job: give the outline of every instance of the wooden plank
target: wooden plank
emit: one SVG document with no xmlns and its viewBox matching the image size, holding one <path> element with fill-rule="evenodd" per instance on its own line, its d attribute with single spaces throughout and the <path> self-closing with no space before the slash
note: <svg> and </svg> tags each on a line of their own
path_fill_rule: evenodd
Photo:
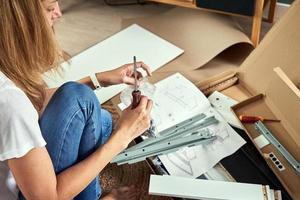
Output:
<svg viewBox="0 0 300 200">
<path fill-rule="evenodd" d="M 148 1 L 160 3 L 166 4 L 179 6 L 189 8 L 195 8 L 193 9 L 197 8 L 193 1 L 185 0 L 145 0 Z"/>
<path fill-rule="evenodd" d="M 253 18 L 252 31 L 251 37 L 251 41 L 252 41 L 254 46 L 256 47 L 258 45 L 260 36 L 261 26 L 262 18 L 263 14 L 263 10 L 264 0 L 256 0 L 255 10 Z"/>
<path fill-rule="evenodd" d="M 273 23 L 274 19 L 276 6 L 277 4 L 277 0 L 270 0 L 269 12 L 268 15 L 267 22 L 272 23 Z"/>
<path fill-rule="evenodd" d="M 255 184 L 251 184 L 232 182 L 228 182 L 208 180 L 194 179 L 180 177 L 170 176 L 165 176 L 151 175 L 150 180 L 149 190 L 149 194 L 153 195 L 168 196 L 185 198 L 194 199 L 200 199 L 231 200 L 264 200 L 265 187 L 261 185 Z"/>
</svg>

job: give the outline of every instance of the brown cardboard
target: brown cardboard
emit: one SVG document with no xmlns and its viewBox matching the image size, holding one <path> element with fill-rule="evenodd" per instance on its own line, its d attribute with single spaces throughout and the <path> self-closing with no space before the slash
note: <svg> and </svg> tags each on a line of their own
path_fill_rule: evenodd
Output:
<svg viewBox="0 0 300 200">
<path fill-rule="evenodd" d="M 136 23 L 183 49 L 186 52 L 178 59 L 184 64 L 187 69 L 196 69 L 203 66 L 226 49 L 234 45 L 243 43 L 248 48 L 239 49 L 236 51 L 232 52 L 235 56 L 230 55 L 232 62 L 235 63 L 239 62 L 247 56 L 252 49 L 248 47 L 251 46 L 251 42 L 247 36 L 242 31 L 238 24 L 230 18 L 230 17 L 214 13 L 191 9 L 177 7 L 164 14 L 149 18 L 143 18 L 123 20 L 123 26 L 127 26 L 131 24 Z"/>
<path fill-rule="evenodd" d="M 300 161 L 300 95 L 300 91 L 296 85 L 284 72 L 281 68 L 276 68 L 268 74 L 268 79 L 269 81 L 263 94 L 252 96 L 255 92 L 247 90 L 249 87 L 248 82 L 240 81 L 240 83 L 222 91 L 225 94 L 234 98 L 242 101 L 232 108 L 237 117 L 242 114 L 251 115 L 257 115 L 272 119 L 280 119 L 281 123 L 264 123 L 267 127 L 296 160 Z M 300 176 L 286 160 L 276 149 L 273 145 L 269 145 L 261 149 L 257 148 L 261 155 L 265 157 L 267 163 L 279 179 L 291 196 L 295 199 L 300 199 L 300 192 L 299 188 L 300 184 Z M 276 156 L 285 167 L 285 171 L 279 171 L 267 155 L 272 152 Z M 247 133 L 252 141 L 259 135 L 253 124 L 244 124 Z M 294 80 L 298 81 L 300 77 L 300 67 L 293 70 L 295 73 Z M 208 80 L 209 84 L 216 80 L 216 77 Z"/>
<path fill-rule="evenodd" d="M 269 75 L 272 74 L 273 68 L 281 67 L 284 72 L 290 77 L 292 81 L 299 84 L 299 73 L 296 73 L 300 66 L 300 1 L 295 1 L 289 9 L 287 13 L 277 22 L 267 34 L 263 40 L 259 45 L 259 48 L 255 49 L 250 55 L 244 62 L 241 66 L 240 75 L 240 80 L 247 83 L 249 89 L 257 93 L 263 93 L 268 86 L 271 78 Z"/>
<path fill-rule="evenodd" d="M 296 148 L 294 154 L 299 157 L 298 161 L 300 158 L 300 100 L 300 91 L 295 85 L 285 74 L 280 68 L 276 68 L 273 74 L 273 78 L 268 86 L 266 90 L 266 102 L 276 116 L 281 118 L 281 123 L 285 128 L 288 132 L 292 140 L 296 142 L 296 146 L 291 147 L 292 149 Z M 298 78 L 300 78 L 300 67 L 294 71 L 298 74 Z"/>
<path fill-rule="evenodd" d="M 265 159 L 267 163 L 272 170 L 274 172 L 285 188 L 294 199 L 299 199 L 300 197 L 299 184 L 300 186 L 300 176 L 296 172 L 289 164 L 283 156 L 276 150 L 274 146 L 269 145 L 260 149 L 257 147 L 258 150 Z M 283 119 L 275 115 L 272 109 L 268 105 L 267 101 L 266 96 L 262 95 L 258 95 L 250 98 L 238 104 L 232 108 L 236 115 L 238 116 L 242 114 L 253 115 L 259 115 L 263 116 L 267 118 L 278 119 Z M 300 159 L 300 150 L 297 145 L 285 127 L 280 123 L 264 123 L 267 127 L 274 135 L 287 150 L 298 160 Z M 267 156 L 271 151 L 278 158 L 285 168 L 283 171 L 279 171 Z M 254 125 L 250 124 L 243 124 L 251 140 L 253 140 L 260 134 L 254 129 Z"/>
<path fill-rule="evenodd" d="M 267 128 L 271 131 L 284 147 L 294 156 L 296 160 L 300 161 L 300 92 L 298 87 L 300 82 L 300 15 L 300 1 L 295 1 L 284 17 L 272 28 L 261 43 L 242 64 L 238 74 L 240 82 L 238 87 L 243 88 L 251 94 L 257 94 L 261 93 L 265 95 L 256 96 L 246 100 L 233 107 L 233 110 L 237 116 L 241 114 L 254 115 L 260 115 L 269 118 L 276 118 L 282 121 L 279 123 L 266 123 Z M 265 157 L 268 164 L 273 171 L 277 176 L 291 196 L 295 199 L 300 199 L 300 176 L 277 150 L 271 144 L 258 151 L 264 156 L 272 151 L 286 168 L 284 171 L 279 171 L 269 158 Z M 248 134 L 252 140 L 259 135 L 255 129 L 253 125 L 244 124 Z M 239 90 L 235 90 L 235 95 L 239 94 Z M 226 94 L 233 94 L 227 91 Z M 232 87 L 237 89 L 237 86 Z"/>
<path fill-rule="evenodd" d="M 266 101 L 269 107 L 271 108 L 275 115 L 281 118 L 283 126 L 287 129 L 292 138 L 297 144 L 295 148 L 298 148 L 299 160 L 300 158 L 300 103 L 299 90 L 296 85 L 300 83 L 300 32 L 300 1 L 296 1 L 291 7 L 284 17 L 271 29 L 257 49 L 256 48 L 241 66 L 241 70 L 239 72 L 239 80 L 246 88 L 254 94 L 262 93 L 266 94 Z M 280 68 L 274 69 L 279 66 Z"/>
</svg>

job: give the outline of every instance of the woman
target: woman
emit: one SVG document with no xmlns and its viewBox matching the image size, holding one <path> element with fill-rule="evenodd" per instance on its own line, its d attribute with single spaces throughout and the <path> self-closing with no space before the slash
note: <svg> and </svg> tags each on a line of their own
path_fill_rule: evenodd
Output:
<svg viewBox="0 0 300 200">
<path fill-rule="evenodd" d="M 99 103 L 92 90 L 95 86 L 88 76 L 78 82 L 69 82 L 56 89 L 46 89 L 40 75 L 51 68 L 57 68 L 63 56 L 56 43 L 51 26 L 61 16 L 57 0 L 0 0 L 0 138 L 0 199 L 70 199 L 93 200 L 98 199 L 101 193 L 97 177 L 100 172 L 110 160 L 128 146 L 129 142 L 147 129 L 150 123 L 149 114 L 153 103 L 143 96 L 139 105 L 134 111 L 129 108 L 124 110 L 113 132 L 110 113 L 100 108 Z M 132 64 L 128 64 L 114 70 L 95 74 L 101 86 L 133 82 L 132 74 L 133 68 Z M 115 190 L 103 199 L 134 199 L 135 195 L 131 186 Z M 142 63 L 138 64 L 150 74 L 149 68 Z M 14 182 L 18 185 L 18 190 L 14 190 Z M 12 196 L 12 190 L 19 196 Z"/>
</svg>

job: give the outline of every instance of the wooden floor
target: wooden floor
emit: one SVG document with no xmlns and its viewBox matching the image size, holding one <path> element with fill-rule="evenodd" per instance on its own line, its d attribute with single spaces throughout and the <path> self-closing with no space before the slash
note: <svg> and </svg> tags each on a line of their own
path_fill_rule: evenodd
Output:
<svg viewBox="0 0 300 200">
<path fill-rule="evenodd" d="M 121 29 L 121 23 L 122 19 L 131 18 L 152 16 L 164 13 L 175 7 L 168 5 L 151 3 L 142 5 L 118 6 L 109 6 L 104 3 L 103 0 L 61 0 L 61 6 L 63 10 L 63 16 L 59 22 L 55 26 L 56 34 L 60 42 L 63 49 L 67 51 L 70 55 L 74 55 L 110 36 Z M 247 18 L 243 18 L 235 17 L 247 34 L 250 35 L 251 31 L 251 20 Z M 263 23 L 262 30 L 262 37 L 272 25 L 267 23 Z M 125 0 L 134 2 L 136 0 Z M 113 2 L 117 0 L 109 0 Z"/>
<path fill-rule="evenodd" d="M 55 31 L 62 48 L 72 56 L 97 43 L 108 37 L 121 29 L 121 19 L 130 18 L 152 16 L 164 13 L 173 8 L 173 6 L 158 4 L 135 5 L 127 6 L 108 6 L 101 0 L 60 0 L 63 11 L 63 17 L 55 26 Z M 159 199 L 167 199 L 169 198 L 156 197 L 147 195 L 150 172 L 145 162 L 142 162 L 134 165 L 126 165 L 124 166 L 108 165 L 100 175 L 104 192 L 108 191 L 112 188 L 117 186 L 135 184 L 141 191 L 139 199 L 148 199 L 152 200 Z M 237 19 L 248 35 L 250 35 L 251 27 L 251 19 Z M 114 119 L 116 122 L 118 116 L 111 103 L 109 102 L 103 106 L 113 113 Z M 263 36 L 271 26 L 270 24 L 263 23 L 262 34 Z"/>
<path fill-rule="evenodd" d="M 150 4 L 152 5 L 143 5 L 121 6 L 114 7 L 108 6 L 101 0 L 62 0 L 63 17 L 61 19 L 55 26 L 55 30 L 58 38 L 61 43 L 62 48 L 72 55 L 76 54 L 96 43 L 110 36 L 121 29 L 121 22 L 123 18 L 129 18 L 151 16 L 163 13 L 173 8 L 172 6 L 160 5 Z"/>
</svg>

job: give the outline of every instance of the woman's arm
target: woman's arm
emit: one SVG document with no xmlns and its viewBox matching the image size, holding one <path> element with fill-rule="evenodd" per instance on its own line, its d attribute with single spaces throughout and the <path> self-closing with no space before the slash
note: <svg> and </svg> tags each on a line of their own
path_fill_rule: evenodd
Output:
<svg viewBox="0 0 300 200">
<path fill-rule="evenodd" d="M 46 88 L 46 97 L 44 101 L 44 109 L 52 97 L 55 92 L 58 88 L 57 87 L 55 88 Z M 85 77 L 77 81 L 78 82 L 84 84 L 88 86 L 92 89 L 94 90 L 95 88 L 90 78 L 91 77 Z M 97 72 L 97 77 L 99 82 L 103 87 L 104 85 L 103 81 L 104 82 L 105 82 L 104 77 L 106 77 L 105 72 L 99 72 L 98 74 Z"/>
<path fill-rule="evenodd" d="M 47 199 L 52 200 L 61 200 L 65 199 L 67 200 L 72 199 L 84 189 L 99 173 L 113 157 L 123 150 L 126 145 L 120 143 L 121 140 L 116 141 L 114 134 L 110 140 L 90 156 L 81 162 L 70 168 L 64 171 L 57 176 L 56 176 L 48 153 L 45 147 L 41 148 L 36 148 L 32 150 L 23 157 L 9 160 L 8 163 L 9 167 L 13 173 L 19 187 L 26 199 L 31 200 Z"/>
<path fill-rule="evenodd" d="M 152 107 L 152 102 L 145 97 L 142 97 L 140 104 L 136 109 L 132 110 L 129 108 L 122 113 L 115 132 L 108 141 L 87 158 L 75 165 L 65 170 L 56 176 L 48 153 L 45 147 L 39 148 L 35 148 L 22 157 L 8 160 L 9 167 L 13 173 L 19 187 L 26 199 L 30 200 L 49 199 L 53 200 L 68 199 L 72 199 L 83 190 L 116 155 L 126 148 L 130 141 L 146 130 L 150 124 L 150 119 L 149 114 Z"/>
<path fill-rule="evenodd" d="M 134 84 L 134 80 L 133 75 L 134 72 L 133 67 L 133 63 L 129 63 L 122 66 L 113 70 L 103 72 L 99 72 L 95 74 L 101 86 L 106 87 L 112 85 L 124 83 L 129 84 Z M 49 101 L 52 97 L 55 92 L 58 88 L 47 88 L 46 91 L 46 97 L 44 103 L 44 109 L 43 107 L 42 112 L 47 105 Z M 77 81 L 78 82 L 82 83 L 88 86 L 92 89 L 94 90 L 95 88 L 90 78 L 91 77 L 85 77 Z M 142 62 L 137 62 L 137 66 L 145 71 L 146 71 L 147 75 L 151 77 L 151 72 L 150 67 L 145 64 Z M 142 74 L 138 71 L 138 79 L 142 78 Z"/>
</svg>

